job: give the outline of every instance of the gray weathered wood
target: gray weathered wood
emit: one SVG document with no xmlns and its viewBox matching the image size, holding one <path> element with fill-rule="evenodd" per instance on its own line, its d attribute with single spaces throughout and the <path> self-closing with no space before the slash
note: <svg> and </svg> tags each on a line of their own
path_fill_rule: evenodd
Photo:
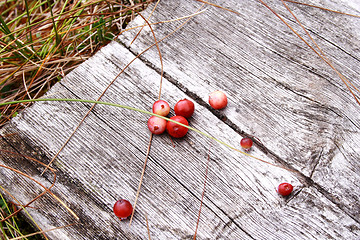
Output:
<svg viewBox="0 0 360 240">
<path fill-rule="evenodd" d="M 147 239 L 145 215 L 147 215 L 152 239 L 191 239 L 194 234 L 204 182 L 207 159 L 210 155 L 209 171 L 197 239 L 356 239 L 360 236 L 359 197 L 359 107 L 336 74 L 267 9 L 257 1 L 216 1 L 220 5 L 239 11 L 238 15 L 211 6 L 191 20 L 175 34 L 159 44 L 163 58 L 165 75 L 163 82 L 162 97 L 173 106 L 180 98 L 190 98 L 195 102 L 196 112 L 190 120 L 190 125 L 236 147 L 243 135 L 251 135 L 259 139 L 251 154 L 276 165 L 292 169 L 292 171 L 266 164 L 237 152 L 194 132 L 189 132 L 185 139 L 174 139 L 174 147 L 166 134 L 154 137 L 135 217 L 130 228 L 127 221 L 121 222 L 112 214 L 113 203 L 120 198 L 134 200 L 150 135 L 146 127 L 147 115 L 119 108 L 97 105 L 52 165 L 57 171 L 57 179 L 52 191 L 80 217 L 79 222 L 48 194 L 36 201 L 28 210 L 43 230 L 73 223 L 77 225 L 46 233 L 50 239 Z M 1 149 L 18 152 L 48 162 L 59 149 L 91 106 L 90 104 L 61 102 L 38 102 L 15 118 L 2 130 Z M 152 34 L 147 26 L 131 46 L 130 42 L 138 30 L 126 32 L 72 72 L 47 93 L 47 97 L 96 99 L 121 70 L 138 54 L 154 42 Z M 359 87 L 359 19 L 289 3 L 290 7 L 324 50 L 338 69 Z M 107 91 L 102 100 L 150 110 L 158 94 L 161 67 L 157 50 L 153 47 L 132 63 Z M 11 171 L 1 168 L 0 184 L 24 204 L 43 191 L 40 187 Z M 202 3 L 189 1 L 161 1 L 150 20 L 156 22 L 177 18 L 194 13 Z M 2 152 L 1 163 L 26 172 L 48 187 L 54 178 L 49 171 L 41 178 L 42 167 L 16 155 Z M 208 93 L 218 89 L 225 91 L 229 99 L 229 106 L 221 111 L 213 111 L 207 104 Z M 340 4 L 329 1 L 314 1 L 312 3 L 339 10 L 359 14 L 352 6 L 357 6 L 355 1 Z M 178 21 L 153 25 L 157 40 L 161 39 L 182 23 Z M 296 188 L 290 198 L 279 197 L 274 188 L 282 181 L 291 182 Z M 270 4 L 290 22 L 291 17 L 279 0 Z M 129 27 L 144 24 L 143 18 L 137 17 Z M 154 6 L 150 6 L 142 15 L 148 16 Z"/>
<path fill-rule="evenodd" d="M 207 101 L 209 88 L 216 89 L 223 89 L 230 93 L 231 105 L 223 112 L 232 124 L 242 131 L 255 136 L 265 143 L 267 149 L 306 175 L 324 181 L 323 174 L 329 178 L 323 187 L 348 203 L 347 206 L 358 213 L 359 209 L 352 201 L 359 198 L 357 186 L 343 182 L 339 188 L 334 188 L 334 183 L 343 172 L 343 166 L 329 165 L 333 159 L 346 158 L 341 163 L 350 165 L 349 176 L 358 178 L 357 174 L 350 174 L 359 167 L 354 159 L 359 159 L 359 107 L 334 71 L 329 67 L 301 41 L 283 24 L 257 1 L 252 1 L 226 5 L 240 12 L 239 16 L 223 11 L 207 11 L 189 24 L 173 39 L 166 40 L 160 45 L 163 52 L 165 71 L 171 76 L 174 83 L 181 82 L 183 89 L 200 97 L 203 101 Z M 360 70 L 359 31 L 359 19 L 348 17 L 311 8 L 291 5 L 297 15 L 312 34 L 314 38 L 342 74 L 349 78 L 357 86 Z M 170 2 L 153 17 L 154 22 L 166 19 L 168 11 L 177 16 L 193 12 L 199 5 L 189 0 L 189 4 L 179 6 Z M 150 33 L 141 36 L 142 41 L 135 42 L 130 49 L 137 53 L 146 47 L 152 36 Z M 156 48 L 144 54 L 144 59 L 155 64 L 160 69 Z M 330 2 L 321 6 L 353 13 L 347 6 L 336 6 Z M 290 14 L 275 1 L 271 6 L 288 18 Z M 168 27 L 160 25 L 155 28 L 158 40 Z M 122 41 L 128 44 L 133 34 L 127 33 L 121 36 Z M 343 191 L 345 187 L 351 201 L 344 200 Z M 199 22 L 205 22 L 203 28 L 198 28 Z M 173 49 L 182 49 L 174 54 Z M 344 144 L 351 145 L 342 150 Z M 253 12 L 257 12 L 256 16 L 250 17 Z"/>
</svg>

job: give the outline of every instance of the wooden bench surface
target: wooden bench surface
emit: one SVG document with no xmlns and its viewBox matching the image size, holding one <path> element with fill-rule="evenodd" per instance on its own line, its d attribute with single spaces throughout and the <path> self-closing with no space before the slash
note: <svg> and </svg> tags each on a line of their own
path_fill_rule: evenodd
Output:
<svg viewBox="0 0 360 240">
<path fill-rule="evenodd" d="M 112 212 L 114 202 L 122 197 L 134 202 L 149 142 L 150 134 L 146 125 L 149 115 L 121 108 L 97 104 L 51 165 L 56 171 L 56 182 L 50 190 L 78 216 L 78 220 L 48 192 L 26 208 L 42 231 L 70 224 L 74 225 L 45 233 L 49 239 L 148 239 L 147 218 L 151 239 L 192 239 L 195 232 L 205 180 L 208 158 L 209 162 L 205 191 L 197 233 L 197 239 L 359 239 L 360 235 L 360 161 L 360 106 L 336 72 L 316 54 L 267 8 L 259 1 L 218 1 L 214 3 L 238 12 L 238 14 L 193 0 L 177 1 L 169 0 L 160 2 L 148 22 L 166 22 L 152 25 L 162 55 L 164 75 L 161 96 L 173 107 L 178 100 L 188 98 L 195 103 L 195 112 L 189 121 L 191 126 L 237 148 L 242 137 L 253 136 L 256 141 L 250 154 L 267 162 L 263 162 L 236 151 L 194 131 L 190 131 L 184 138 L 171 140 L 167 134 L 153 137 L 148 161 L 133 221 L 119 221 Z M 161 75 L 161 63 L 156 45 L 142 53 L 154 43 L 154 37 L 149 27 L 145 27 L 134 42 L 130 44 L 140 28 L 127 31 L 73 71 L 51 89 L 44 98 L 70 98 L 96 100 L 115 78 L 117 78 L 100 100 L 150 111 L 152 104 L 158 97 Z M 71 102 L 37 102 L 20 114 L 1 130 L 0 185 L 24 205 L 43 191 L 42 186 L 3 166 L 8 166 L 24 172 L 48 188 L 55 181 L 50 170 L 41 176 L 44 167 L 22 156 L 37 158 L 47 164 L 71 135 L 92 104 Z M 333 64 L 355 87 L 360 88 L 360 19 L 308 6 L 288 2 L 287 4 Z M 360 7 L 358 1 L 304 0 L 304 2 L 360 16 Z M 308 42 L 314 45 L 281 2 L 265 1 Z M 224 110 L 212 110 L 208 103 L 208 94 L 217 89 L 227 93 L 229 104 Z M 280 182 L 291 182 L 295 190 L 290 197 L 280 197 L 275 190 Z M 139 15 L 127 28 L 147 24 Z M 154 7 L 153 3 L 141 14 L 147 19 Z M 180 26 L 176 33 L 165 37 Z M 359 91 L 352 89 L 359 98 Z M 131 65 L 118 75 L 132 61 Z"/>
</svg>

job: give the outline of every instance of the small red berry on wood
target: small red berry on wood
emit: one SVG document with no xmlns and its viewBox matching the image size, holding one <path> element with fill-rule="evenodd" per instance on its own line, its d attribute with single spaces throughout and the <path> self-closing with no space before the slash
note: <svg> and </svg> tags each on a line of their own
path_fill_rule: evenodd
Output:
<svg viewBox="0 0 360 240">
<path fill-rule="evenodd" d="M 125 219 L 131 215 L 133 210 L 133 208 L 131 204 L 128 200 L 122 199 L 120 199 L 114 204 L 113 209 L 115 215 L 121 220 Z"/>
<path fill-rule="evenodd" d="M 167 131 L 169 134 L 171 136 L 175 138 L 180 138 L 185 136 L 188 131 L 188 128 L 185 127 L 173 122 L 169 121 L 168 120 L 166 127 Z M 170 118 L 170 119 L 178 122 L 188 126 L 189 125 L 187 119 L 182 116 L 174 116 Z"/>
<path fill-rule="evenodd" d="M 245 137 L 246 138 L 242 138 L 240 142 L 241 147 L 246 151 L 249 151 L 253 144 L 253 142 L 251 138 Z"/>
<path fill-rule="evenodd" d="M 155 116 L 151 116 L 148 121 L 147 124 L 148 128 L 152 133 L 157 135 L 161 134 L 165 131 L 167 122 L 166 120 Z"/>
<path fill-rule="evenodd" d="M 278 186 L 277 191 L 278 193 L 283 196 L 287 196 L 290 195 L 293 190 L 293 186 L 289 183 L 282 183 Z"/>
<path fill-rule="evenodd" d="M 195 106 L 193 102 L 187 99 L 184 99 L 179 101 L 175 104 L 174 109 L 176 115 L 182 116 L 186 118 L 190 118 L 193 114 L 195 109 Z"/>
<path fill-rule="evenodd" d="M 170 111 L 170 107 L 168 103 L 166 101 L 162 100 L 157 100 L 159 101 L 154 102 L 152 109 L 153 113 L 163 116 L 167 116 L 168 115 Z"/>
<path fill-rule="evenodd" d="M 218 91 L 214 91 L 216 92 L 212 92 L 209 96 L 209 103 L 213 108 L 218 110 L 221 109 L 225 108 L 227 105 L 227 97 L 224 92 Z"/>
</svg>

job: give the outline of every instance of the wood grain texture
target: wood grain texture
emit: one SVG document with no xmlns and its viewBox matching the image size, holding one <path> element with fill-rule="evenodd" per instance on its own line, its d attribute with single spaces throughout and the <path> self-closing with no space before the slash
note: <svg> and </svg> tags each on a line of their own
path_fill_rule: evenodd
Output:
<svg viewBox="0 0 360 240">
<path fill-rule="evenodd" d="M 165 40 L 160 45 L 163 52 L 165 72 L 171 76 L 172 83 L 181 83 L 182 89 L 206 102 L 209 91 L 221 89 L 227 92 L 231 101 L 226 110 L 222 112 L 228 119 L 228 125 L 234 125 L 241 132 L 258 137 L 265 145 L 268 151 L 309 177 L 315 176 L 316 181 L 348 206 L 351 211 L 360 211 L 354 199 L 359 199 L 356 183 L 360 176 L 355 171 L 360 167 L 355 160 L 359 158 L 359 107 L 336 73 L 293 33 L 273 15 L 266 13 L 270 11 L 257 1 L 233 3 L 219 1 L 219 5 L 239 11 L 239 15 L 216 9 L 209 8 L 202 14 L 197 16 L 172 39 Z M 359 19 L 328 12 L 313 8 L 288 4 L 339 71 L 358 87 L 358 78 L 360 71 L 359 58 Z M 158 8 L 151 21 L 156 22 L 166 19 L 168 11 L 177 16 L 193 13 L 201 4 L 189 0 L 187 4 L 169 2 L 163 5 L 165 9 Z M 270 1 L 269 5 L 285 18 L 296 30 L 303 33 L 279 1 Z M 131 50 L 138 54 L 152 37 L 150 33 L 144 33 L 140 38 L 149 40 L 138 41 L 131 45 Z M 154 49 L 143 54 L 143 59 L 154 64 L 156 68 L 160 68 L 157 51 Z M 357 13 L 349 7 L 322 1 L 321 6 L 352 13 Z M 166 24 L 154 26 L 158 39 L 162 37 L 160 33 L 169 32 L 161 29 L 176 28 Z M 126 33 L 119 38 L 128 45 L 133 33 Z M 349 150 L 342 149 L 344 144 L 349 144 Z M 343 188 L 347 189 L 348 197 L 343 195 Z M 335 165 L 331 163 L 333 159 L 341 161 Z M 342 164 L 349 165 L 349 170 L 343 168 Z M 354 184 L 347 184 L 350 179 L 354 180 Z M 338 182 L 340 175 L 344 182 Z M 197 27 L 203 22 L 203 28 Z M 182 49 L 174 54 L 175 49 Z M 134 25 L 141 24 L 133 21 Z M 313 4 L 320 4 L 314 0 Z"/>
<path fill-rule="evenodd" d="M 175 139 L 173 144 L 166 134 L 154 138 L 135 217 L 130 228 L 127 221 L 121 222 L 112 214 L 112 206 L 119 197 L 134 200 L 150 134 L 146 126 L 148 115 L 119 108 L 97 105 L 52 165 L 57 171 L 57 179 L 52 191 L 80 217 L 79 222 L 48 194 L 36 201 L 28 210 L 36 221 L 44 230 L 73 223 L 77 225 L 46 233 L 50 239 L 147 239 L 145 214 L 149 220 L 151 239 L 193 239 L 203 188 L 207 159 L 210 155 L 209 172 L 197 239 L 356 239 L 360 236 L 359 199 L 359 107 L 343 85 L 339 77 L 266 8 L 257 1 L 216 1 L 220 5 L 239 11 L 239 15 L 209 6 L 172 36 L 160 43 L 165 75 L 163 82 L 162 97 L 172 106 L 183 97 L 195 101 L 196 112 L 190 120 L 190 125 L 236 147 L 243 136 L 252 135 L 259 139 L 251 154 L 280 167 L 276 167 L 246 156 L 192 131 L 183 139 Z M 91 106 L 90 104 L 62 102 L 38 102 L 15 118 L 2 130 L 1 149 L 16 152 L 48 162 L 59 149 Z M 128 31 L 69 74 L 46 94 L 53 98 L 67 98 L 96 99 L 121 70 L 139 53 L 155 42 L 151 33 L 146 27 L 133 44 L 128 46 L 138 30 Z M 359 19 L 288 3 L 291 8 L 342 73 L 358 85 L 359 65 Z M 157 98 L 160 79 L 160 65 L 158 51 L 154 47 L 132 63 L 108 90 L 101 100 L 149 110 Z M 43 191 L 40 187 L 11 171 L 1 167 L 0 184 L 24 204 Z M 150 20 L 155 22 L 177 18 L 194 13 L 202 3 L 189 1 L 161 1 Z M 53 177 L 49 171 L 41 178 L 42 167 L 20 156 L 1 151 L 0 163 L 28 173 L 47 187 L 51 185 Z M 213 111 L 207 104 L 208 93 L 218 89 L 225 91 L 229 99 L 229 106 L 221 111 Z M 290 198 L 280 198 L 274 189 L 283 181 L 291 182 L 296 188 Z M 178 21 L 152 26 L 158 40 L 180 25 Z M 311 2 L 339 10 L 356 13 L 349 3 L 337 4 L 331 1 Z M 289 14 L 279 1 L 268 2 L 293 25 Z M 137 17 L 129 27 L 143 24 L 142 18 Z M 150 5 L 143 14 L 146 18 L 152 9 Z"/>
</svg>

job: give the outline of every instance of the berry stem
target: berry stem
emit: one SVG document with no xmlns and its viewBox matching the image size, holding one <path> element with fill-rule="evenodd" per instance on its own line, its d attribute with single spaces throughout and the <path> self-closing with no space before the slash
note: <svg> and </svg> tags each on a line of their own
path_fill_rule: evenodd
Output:
<svg viewBox="0 0 360 240">
<path fill-rule="evenodd" d="M 146 213 L 145 216 L 145 217 L 147 229 L 148 235 L 148 239 L 151 240 L 150 230 L 148 221 L 148 217 Z"/>
<path fill-rule="evenodd" d="M 148 159 L 148 158 L 150 151 L 153 135 L 153 133 L 150 134 L 149 142 L 143 168 L 139 183 L 138 189 L 136 194 L 135 203 L 134 201 L 133 211 L 131 215 L 129 226 L 131 226 L 132 221 L 136 206 L 137 201 L 139 196 L 142 183 Z M 162 99 L 161 98 L 162 85 L 163 77 L 163 62 L 161 52 L 159 47 L 158 42 L 155 36 L 155 34 L 151 26 L 151 25 L 145 17 L 143 17 L 139 12 L 139 14 L 147 24 L 149 27 L 153 35 L 155 43 L 154 44 L 156 45 L 159 55 L 161 66 L 161 74 L 159 91 L 158 96 L 158 100 Z M 134 39 L 135 40 L 136 36 Z"/>
<path fill-rule="evenodd" d="M 137 191 L 135 200 L 133 206 L 133 211 L 130 218 L 129 225 L 130 227 L 132 222 L 133 217 L 136 207 L 137 202 L 140 192 L 141 187 L 143 180 L 148 159 L 149 153 L 150 153 L 152 138 L 153 138 L 153 134 L 151 132 L 149 142 L 145 159 L 142 171 L 140 178 L 140 179 Z"/>
<path fill-rule="evenodd" d="M 207 180 L 209 164 L 210 160 L 210 152 L 211 146 L 210 144 L 209 149 L 207 161 L 205 173 L 204 185 L 202 194 L 201 199 L 200 207 L 199 210 L 198 217 L 196 225 L 196 227 L 194 235 L 193 240 L 196 240 L 197 232 L 200 219 L 201 211 L 203 203 L 203 201 L 205 193 Z"/>
</svg>

